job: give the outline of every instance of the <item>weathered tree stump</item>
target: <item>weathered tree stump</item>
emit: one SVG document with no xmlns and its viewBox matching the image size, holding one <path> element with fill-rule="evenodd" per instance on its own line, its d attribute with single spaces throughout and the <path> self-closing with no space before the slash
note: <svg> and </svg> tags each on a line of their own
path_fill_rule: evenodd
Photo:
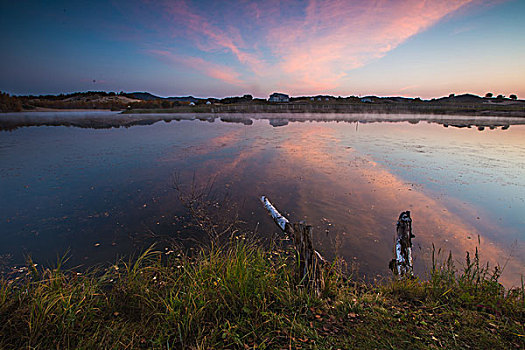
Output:
<svg viewBox="0 0 525 350">
<path fill-rule="evenodd" d="M 410 216 L 410 211 L 406 211 L 401 213 L 397 222 L 396 231 L 395 258 L 391 260 L 389 266 L 395 275 L 402 277 L 409 276 L 409 277 L 413 276 L 412 246 L 412 238 L 416 237 L 412 234 L 412 220 Z"/>
<path fill-rule="evenodd" d="M 289 235 L 293 240 L 298 259 L 297 280 L 299 285 L 305 286 L 319 295 L 324 288 L 324 280 L 321 268 L 325 261 L 321 254 L 314 250 L 312 241 L 313 227 L 304 222 L 300 222 L 291 224 L 288 219 L 278 212 L 277 210 L 265 196 L 261 196 L 261 201 L 272 217 L 275 223 L 280 227 L 282 231 Z"/>
</svg>

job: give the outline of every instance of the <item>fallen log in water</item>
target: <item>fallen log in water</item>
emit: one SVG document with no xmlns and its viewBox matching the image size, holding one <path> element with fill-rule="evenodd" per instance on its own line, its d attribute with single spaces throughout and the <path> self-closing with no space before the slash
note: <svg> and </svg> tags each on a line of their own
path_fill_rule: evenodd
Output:
<svg viewBox="0 0 525 350">
<path fill-rule="evenodd" d="M 288 219 L 281 214 L 271 203 L 265 196 L 261 196 L 261 201 L 272 217 L 274 221 L 281 229 L 284 232 L 293 238 L 294 243 L 298 258 L 298 274 L 297 278 L 300 285 L 304 284 L 319 296 L 324 288 L 324 281 L 323 274 L 320 267 L 326 262 L 320 253 L 313 249 L 312 237 L 313 229 L 311 225 L 308 225 L 304 222 L 300 222 L 291 224 Z"/>
<path fill-rule="evenodd" d="M 390 269 L 397 275 L 401 277 L 413 275 L 412 246 L 412 240 L 415 236 L 413 235 L 411 226 L 412 220 L 410 216 L 410 211 L 406 211 L 401 213 L 397 222 L 396 231 L 395 257 L 389 264 Z"/>
<path fill-rule="evenodd" d="M 271 215 L 275 222 L 281 229 L 282 231 L 286 232 L 286 225 L 290 225 L 289 221 L 282 215 L 277 211 L 277 210 L 265 196 L 262 196 L 261 199 L 262 202 L 265 207 Z"/>
<path fill-rule="evenodd" d="M 320 268 L 326 261 L 319 252 L 313 249 L 312 238 L 313 227 L 304 222 L 300 222 L 291 224 L 289 220 L 280 213 L 265 196 L 261 196 L 261 201 L 274 220 L 281 230 L 293 238 L 295 248 L 298 254 L 298 276 L 300 283 L 306 282 L 309 287 L 313 288 L 318 295 L 324 286 L 324 280 Z M 412 221 L 409 210 L 401 213 L 398 219 L 396 229 L 395 258 L 390 261 L 389 266 L 395 275 L 402 277 L 409 276 L 413 276 L 412 243 L 412 238 L 416 237 L 412 234 Z"/>
</svg>

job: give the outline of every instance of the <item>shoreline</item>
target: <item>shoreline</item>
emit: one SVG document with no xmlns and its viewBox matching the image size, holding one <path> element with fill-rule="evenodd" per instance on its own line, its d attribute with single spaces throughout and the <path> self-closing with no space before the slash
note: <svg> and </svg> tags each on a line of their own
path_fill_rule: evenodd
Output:
<svg viewBox="0 0 525 350">
<path fill-rule="evenodd" d="M 7 131 L 24 127 L 39 126 L 63 126 L 84 128 L 103 129 L 127 127 L 138 125 L 151 125 L 160 121 L 168 122 L 186 120 L 198 120 L 208 122 L 220 121 L 247 125 L 251 125 L 254 120 L 268 120 L 271 126 L 278 127 L 295 122 L 336 122 L 359 123 L 394 122 L 408 122 L 414 124 L 421 122 L 435 123 L 448 127 L 468 128 L 475 127 L 481 130 L 485 128 L 501 128 L 506 129 L 512 125 L 525 125 L 525 117 L 493 116 L 485 115 L 481 116 L 463 115 L 433 114 L 369 113 L 311 113 L 307 112 L 295 113 L 268 113 L 264 112 L 256 113 L 152 113 L 124 113 L 106 110 L 61 110 L 59 111 L 40 111 L 5 113 L 0 115 L 0 130 Z"/>
<path fill-rule="evenodd" d="M 388 103 L 356 103 L 352 104 L 344 103 L 286 103 L 264 104 L 245 104 L 211 105 L 181 106 L 169 109 L 142 109 L 124 110 L 122 114 L 153 114 L 160 113 L 165 114 L 188 113 L 279 113 L 302 114 L 306 113 L 335 114 L 405 114 L 428 115 L 453 115 L 476 116 L 525 117 L 525 104 L 520 102 L 507 104 L 492 103 L 488 104 L 440 104 L 423 102 L 423 103 L 398 104 Z"/>
<path fill-rule="evenodd" d="M 406 348 L 406 343 L 421 349 L 449 348 L 522 348 L 525 344 L 523 319 L 525 311 L 525 291 L 523 286 L 509 290 L 499 285 L 497 271 L 492 272 L 480 265 L 477 258 L 462 269 L 456 269 L 447 261 L 437 262 L 428 279 L 390 279 L 374 286 L 354 280 L 346 274 L 341 263 L 324 269 L 325 283 L 318 297 L 295 278 L 297 266 L 294 251 L 280 246 L 267 251 L 242 238 L 214 248 L 200 249 L 194 258 L 176 250 L 155 251 L 150 248 L 134 260 L 117 262 L 105 269 L 83 273 L 58 267 L 50 268 L 36 266 L 29 261 L 17 281 L 0 280 L 0 314 L 5 321 L 0 326 L 0 348 L 121 348 L 125 343 L 127 348 L 311 348 L 322 349 L 345 348 Z"/>
</svg>

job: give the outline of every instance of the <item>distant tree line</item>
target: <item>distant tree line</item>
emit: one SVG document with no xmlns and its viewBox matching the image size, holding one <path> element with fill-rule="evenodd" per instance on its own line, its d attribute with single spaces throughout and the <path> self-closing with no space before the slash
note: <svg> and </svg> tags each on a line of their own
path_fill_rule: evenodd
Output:
<svg viewBox="0 0 525 350">
<path fill-rule="evenodd" d="M 183 105 L 183 104 L 177 101 L 173 101 L 158 99 L 156 100 L 147 101 L 133 102 L 129 103 L 126 107 L 126 108 L 137 109 L 168 109 Z"/>
<path fill-rule="evenodd" d="M 58 109 L 106 109 L 119 110 L 132 108 L 135 109 L 149 109 L 172 108 L 181 104 L 176 101 L 172 101 L 161 99 L 135 101 L 131 102 L 124 99 L 120 99 L 117 97 L 124 97 L 137 100 L 132 94 L 98 91 L 90 91 L 86 92 L 79 92 L 67 94 L 49 95 L 31 95 L 18 97 L 24 104 L 29 106 Z"/>
<path fill-rule="evenodd" d="M 57 100 L 62 100 L 70 98 L 81 97 L 106 97 L 111 96 L 124 95 L 124 92 L 117 93 L 113 92 L 99 91 L 88 91 L 86 92 L 78 92 L 66 94 L 60 93 L 62 94 L 54 95 L 49 94 L 47 95 L 31 95 L 21 96 L 21 97 L 29 99 Z"/>
<path fill-rule="evenodd" d="M 219 100 L 217 101 L 223 104 L 227 104 L 242 103 L 250 102 L 253 100 L 253 96 L 251 95 L 246 94 L 241 97 L 227 97 Z"/>
<path fill-rule="evenodd" d="M 512 94 L 508 96 L 510 97 L 509 98 L 513 100 L 517 100 L 518 98 L 516 94 Z M 486 92 L 485 98 L 493 98 L 493 93 L 489 92 L 487 94 Z M 502 100 L 506 97 L 504 95 L 500 94 L 501 95 L 497 95 L 496 99 L 501 100 Z"/>
<path fill-rule="evenodd" d="M 248 94 L 241 96 L 226 97 L 221 99 L 214 98 L 176 97 L 161 98 L 148 93 L 135 93 L 95 91 L 78 92 L 67 94 L 45 95 L 12 96 L 0 91 L 0 112 L 14 112 L 39 107 L 57 109 L 109 109 L 113 110 L 134 109 L 172 109 L 181 106 L 196 105 L 219 104 L 225 105 L 234 104 L 266 104 L 271 103 L 264 99 L 255 98 Z M 448 97 L 424 101 L 419 98 L 389 97 L 381 97 L 371 96 L 363 98 L 357 96 L 339 97 L 324 95 L 292 97 L 289 102 L 298 103 L 317 103 L 318 101 L 339 104 L 371 102 L 376 103 L 436 103 L 471 103 L 482 102 L 483 98 L 478 96 L 467 94 L 457 96 L 451 93 Z M 496 97 L 490 92 L 485 94 L 485 98 L 497 102 L 503 102 L 506 98 L 501 94 Z M 517 94 L 511 94 L 508 98 L 512 100 L 517 100 Z"/>
<path fill-rule="evenodd" d="M 0 90 L 0 112 L 14 112 L 21 111 L 22 109 L 22 103 L 17 97 L 11 96 L 7 93 L 1 92 Z"/>
<path fill-rule="evenodd" d="M 37 95 L 19 96 L 21 103 L 28 106 L 58 109 L 111 109 L 115 110 L 128 109 L 168 109 L 188 105 L 192 102 L 183 98 L 162 98 L 142 99 L 133 93 L 96 91 L 90 91 L 86 92 L 79 92 L 67 94 L 49 95 Z M 203 105 L 209 103 L 233 104 L 238 103 L 247 103 L 255 101 L 252 95 L 247 94 L 239 97 L 228 97 L 221 99 L 210 98 L 206 99 L 198 99 L 192 98 L 195 105 Z M 139 101 L 126 101 L 117 97 L 123 97 Z M 154 97 L 153 95 L 148 94 L 149 96 Z"/>
</svg>

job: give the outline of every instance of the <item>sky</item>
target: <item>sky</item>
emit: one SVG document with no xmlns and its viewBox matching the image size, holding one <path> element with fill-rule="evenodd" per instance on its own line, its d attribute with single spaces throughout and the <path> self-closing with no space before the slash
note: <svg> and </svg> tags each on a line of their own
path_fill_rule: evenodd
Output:
<svg viewBox="0 0 525 350">
<path fill-rule="evenodd" d="M 224 97 L 251 94 L 256 97 L 266 97 L 277 90 L 295 96 L 322 94 L 341 96 L 357 95 L 400 96 L 428 98 L 465 93 L 525 96 L 525 0 L 369 0 L 250 1 L 90 0 L 48 1 L 42 0 L 0 0 L 0 30 L 4 33 L 0 55 L 0 90 L 13 94 L 54 94 L 81 91 L 146 91 L 162 96 Z"/>
</svg>

